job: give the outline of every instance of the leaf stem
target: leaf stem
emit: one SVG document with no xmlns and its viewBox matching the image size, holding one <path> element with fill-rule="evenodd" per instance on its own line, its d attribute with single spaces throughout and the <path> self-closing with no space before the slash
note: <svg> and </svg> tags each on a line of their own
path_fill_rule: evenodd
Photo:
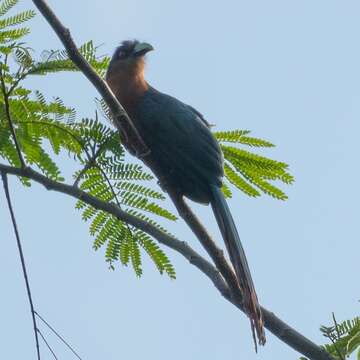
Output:
<svg viewBox="0 0 360 360">
<path fill-rule="evenodd" d="M 20 163 L 22 168 L 25 168 L 26 166 L 25 162 L 23 158 L 20 146 L 18 141 L 13 123 L 11 118 L 9 101 L 7 92 L 3 73 L 2 68 L 0 63 L 0 72 L 1 90 L 3 94 L 4 100 L 6 117 L 8 122 L 9 126 L 18 155 Z"/>
</svg>

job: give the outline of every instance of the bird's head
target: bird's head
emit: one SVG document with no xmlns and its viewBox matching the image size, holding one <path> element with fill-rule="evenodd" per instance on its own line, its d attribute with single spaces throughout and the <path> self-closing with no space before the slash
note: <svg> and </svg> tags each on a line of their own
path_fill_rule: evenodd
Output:
<svg viewBox="0 0 360 360">
<path fill-rule="evenodd" d="M 149 44 L 145 42 L 140 42 L 136 40 L 126 40 L 128 41 L 123 41 L 121 45 L 117 47 L 111 59 L 106 75 L 106 80 L 108 81 L 120 74 L 128 74 L 129 76 L 133 76 L 142 75 L 144 70 L 145 61 L 144 57 L 146 53 L 153 50 L 153 47 Z"/>
</svg>

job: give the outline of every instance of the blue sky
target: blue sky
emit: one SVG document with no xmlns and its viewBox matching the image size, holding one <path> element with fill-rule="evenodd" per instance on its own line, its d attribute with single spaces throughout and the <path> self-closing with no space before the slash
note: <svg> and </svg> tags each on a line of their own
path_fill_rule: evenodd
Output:
<svg viewBox="0 0 360 360">
<path fill-rule="evenodd" d="M 162 0 L 100 1 L 79 2 L 49 1 L 78 44 L 91 39 L 101 47 L 100 53 L 109 54 L 122 39 L 137 38 L 151 42 L 156 50 L 148 56 L 147 78 L 153 86 L 194 106 L 218 129 L 250 129 L 253 135 L 273 141 L 278 147 L 266 151 L 266 155 L 288 162 L 297 180 L 293 186 L 285 188 L 290 200 L 283 202 L 264 197 L 255 200 L 236 193 L 230 204 L 250 262 L 259 297 L 263 305 L 316 342 L 323 343 L 318 326 L 330 323 L 332 310 L 340 320 L 358 315 L 360 294 L 355 275 L 358 268 L 359 236 L 358 142 L 360 130 L 360 54 L 358 42 L 360 30 L 358 1 L 264 1 L 166 1 Z M 94 253 L 87 228 L 74 208 L 74 201 L 60 194 L 51 193 L 36 185 L 30 190 L 21 188 L 15 179 L 11 179 L 10 185 L 25 252 L 36 307 L 75 347 L 84 359 L 182 359 L 297 359 L 299 355 L 268 333 L 268 343 L 258 354 L 254 353 L 248 321 L 245 316 L 224 300 L 204 276 L 176 253 L 167 251 L 177 269 L 178 280 L 171 281 L 157 273 L 152 264 L 144 258 L 144 277 L 137 279 L 130 268 L 119 267 L 115 272 L 108 271 L 101 252 Z M 0 193 L 0 223 L 2 250 L 0 254 L 1 308 L 0 359 L 35 359 L 31 320 L 14 237 L 3 193 Z M 67 104 L 77 108 L 79 116 L 92 116 L 96 108 L 93 100 L 97 93 L 81 74 L 59 75 L 33 79 L 26 84 L 50 95 L 62 97 Z M 39 54 L 45 49 L 59 49 L 60 43 L 40 15 L 32 21 L 32 33 L 28 38 L 30 46 Z M 171 231 L 200 250 L 195 238 L 181 222 L 171 226 Z M 208 228 L 220 239 L 210 209 L 196 204 L 196 209 Z M 49 334 L 49 338 L 60 359 L 71 359 L 71 355 Z M 65 157 L 60 160 L 66 174 L 73 167 Z M 32 8 L 32 1 L 24 0 L 18 8 Z M 44 349 L 44 359 L 52 358 Z"/>
</svg>

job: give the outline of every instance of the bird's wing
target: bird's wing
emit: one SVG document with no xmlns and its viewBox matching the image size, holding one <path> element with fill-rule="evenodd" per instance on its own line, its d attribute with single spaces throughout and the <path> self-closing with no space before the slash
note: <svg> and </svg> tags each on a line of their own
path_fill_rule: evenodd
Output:
<svg viewBox="0 0 360 360">
<path fill-rule="evenodd" d="M 193 111 L 200 119 L 209 129 L 211 128 L 211 124 L 206 120 L 202 113 L 201 113 L 193 107 L 191 105 L 187 105 L 191 111 Z"/>
<path fill-rule="evenodd" d="M 185 173 L 190 177 L 193 173 L 195 180 L 199 178 L 206 182 L 220 185 L 223 174 L 223 160 L 221 151 L 219 145 L 209 129 L 206 123 L 193 108 L 170 96 L 152 89 L 144 97 L 137 107 L 135 117 L 136 125 L 139 129 L 143 133 L 149 147 L 164 167 L 167 167 L 173 171 Z M 172 161 L 176 158 L 176 162 Z"/>
</svg>

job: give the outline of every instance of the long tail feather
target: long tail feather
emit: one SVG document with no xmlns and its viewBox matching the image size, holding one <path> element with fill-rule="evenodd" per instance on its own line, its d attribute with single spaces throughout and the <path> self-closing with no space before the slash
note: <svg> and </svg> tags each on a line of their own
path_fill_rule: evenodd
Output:
<svg viewBox="0 0 360 360">
<path fill-rule="evenodd" d="M 250 318 L 253 334 L 255 329 L 260 346 L 266 342 L 264 330 L 264 324 L 260 307 L 244 250 L 229 208 L 222 192 L 218 186 L 215 185 L 211 186 L 212 198 L 211 205 L 219 227 L 237 277 L 238 282 L 243 294 L 243 302 L 244 308 Z"/>
</svg>

